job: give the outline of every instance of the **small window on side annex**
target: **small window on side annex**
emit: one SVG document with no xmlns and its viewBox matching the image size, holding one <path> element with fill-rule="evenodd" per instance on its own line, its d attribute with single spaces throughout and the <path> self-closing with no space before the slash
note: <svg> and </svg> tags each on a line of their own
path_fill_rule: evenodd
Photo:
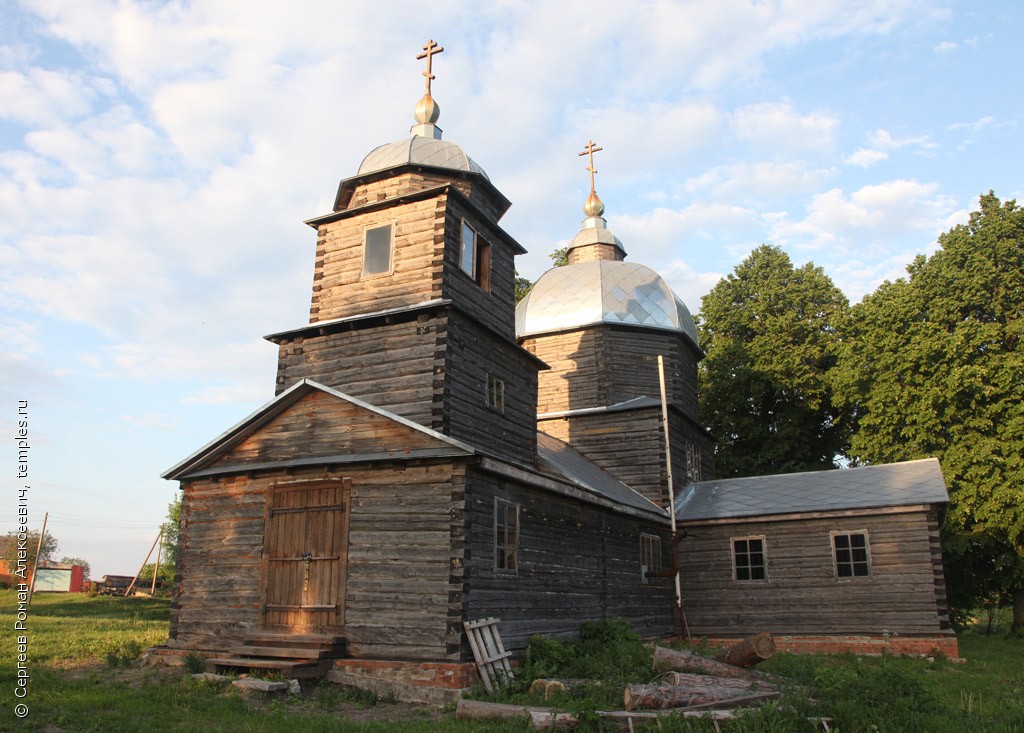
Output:
<svg viewBox="0 0 1024 733">
<path fill-rule="evenodd" d="M 734 580 L 740 582 L 767 581 L 767 572 L 765 539 L 762 535 L 757 537 L 732 538 L 733 552 L 733 558 Z"/>
<path fill-rule="evenodd" d="M 490 273 L 491 267 L 490 244 L 467 222 L 463 219 L 459 260 L 460 269 L 472 278 L 483 291 L 490 292 Z"/>
<path fill-rule="evenodd" d="M 392 257 L 393 247 L 392 228 L 391 223 L 387 225 L 366 229 L 364 237 L 363 276 L 369 276 L 389 273 L 392 268 Z"/>
</svg>

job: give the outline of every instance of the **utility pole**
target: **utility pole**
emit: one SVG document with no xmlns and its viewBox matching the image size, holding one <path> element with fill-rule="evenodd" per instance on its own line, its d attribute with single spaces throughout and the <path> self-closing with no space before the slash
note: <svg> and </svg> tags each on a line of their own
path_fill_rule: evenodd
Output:
<svg viewBox="0 0 1024 733">
<path fill-rule="evenodd" d="M 37 573 L 40 557 L 41 549 L 43 545 L 48 517 L 48 512 L 44 514 L 44 519 L 38 542 L 36 555 L 34 561 L 31 580 L 26 605 L 30 604 L 33 596 Z"/>
<path fill-rule="evenodd" d="M 158 538 L 159 544 L 155 561 L 155 565 L 151 589 L 151 595 L 155 595 L 156 584 L 160 566 L 160 562 L 162 551 L 162 542 L 163 530 L 161 527 L 161 532 Z"/>
<path fill-rule="evenodd" d="M 163 533 L 163 528 L 161 527 L 160 533 L 150 548 L 142 565 L 126 591 L 125 596 L 129 596 L 134 588 L 139 576 L 144 569 L 149 560 L 150 557 L 158 542 L 161 541 Z"/>
</svg>

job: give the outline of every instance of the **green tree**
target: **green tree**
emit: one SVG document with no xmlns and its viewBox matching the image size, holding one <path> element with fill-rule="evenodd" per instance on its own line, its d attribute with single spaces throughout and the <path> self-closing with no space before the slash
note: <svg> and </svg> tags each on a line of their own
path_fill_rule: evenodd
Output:
<svg viewBox="0 0 1024 733">
<path fill-rule="evenodd" d="M 533 283 L 528 279 L 520 276 L 517 269 L 514 276 L 514 286 L 515 302 L 518 304 L 529 292 L 533 285 Z"/>
<path fill-rule="evenodd" d="M 1024 212 L 1013 200 L 1002 204 L 992 192 L 980 198 L 980 210 L 972 213 L 968 224 L 955 227 L 939 237 L 940 249 L 930 257 L 919 256 L 908 268 L 909 278 L 885 283 L 853 309 L 841 359 L 840 386 L 857 421 L 848 455 L 858 462 L 880 463 L 935 456 L 940 459 L 952 500 L 945 522 L 944 544 L 954 612 L 1003 594 L 1013 598 L 1014 631 L 1024 632 L 1024 351 L 1021 344 L 1024 323 Z"/>
<path fill-rule="evenodd" d="M 19 541 L 17 531 L 12 531 L 0 537 L 0 557 L 7 561 L 11 574 L 17 570 Z M 29 532 L 23 546 L 27 552 L 27 573 L 31 573 L 35 560 L 39 538 L 39 532 Z M 52 561 L 58 550 L 60 543 L 47 531 L 40 553 L 40 563 Z"/>
<path fill-rule="evenodd" d="M 85 580 L 89 580 L 91 576 L 91 567 L 90 563 L 82 558 L 67 556 L 63 556 L 60 562 L 67 564 L 79 565 L 83 567 L 83 577 Z"/>
<path fill-rule="evenodd" d="M 569 263 L 568 258 L 568 245 L 557 249 L 548 255 L 552 261 L 554 267 L 559 267 L 567 265 Z"/>
<path fill-rule="evenodd" d="M 175 498 L 168 504 L 167 519 L 161 526 L 163 534 L 161 562 L 162 567 L 169 568 L 170 576 L 173 577 L 179 550 L 179 536 L 181 512 L 181 493 L 176 493 Z"/>
<path fill-rule="evenodd" d="M 701 344 L 707 355 L 700 365 L 700 398 L 703 421 L 717 437 L 716 472 L 721 478 L 835 468 L 834 458 L 846 448 L 847 433 L 833 400 L 831 375 L 836 363 L 838 333 L 848 310 L 848 300 L 821 269 L 810 263 L 796 269 L 785 252 L 775 246 L 761 245 L 703 299 L 698 321 Z"/>
</svg>

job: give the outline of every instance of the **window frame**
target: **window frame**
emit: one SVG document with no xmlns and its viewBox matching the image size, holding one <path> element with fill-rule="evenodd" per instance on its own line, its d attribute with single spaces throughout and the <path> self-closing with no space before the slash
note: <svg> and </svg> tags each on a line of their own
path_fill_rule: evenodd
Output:
<svg viewBox="0 0 1024 733">
<path fill-rule="evenodd" d="M 461 220 L 460 237 L 460 244 L 458 256 L 458 265 L 460 270 L 469 276 L 475 281 L 477 273 L 477 262 L 479 233 L 464 216 Z M 473 241 L 470 268 L 467 270 L 465 266 L 466 254 L 466 235 L 467 229 L 472 235 Z"/>
<path fill-rule="evenodd" d="M 767 556 L 767 541 L 765 535 L 750 535 L 730 538 L 730 546 L 732 566 L 732 577 L 734 582 L 741 583 L 767 583 L 769 579 Z M 760 578 L 749 577 L 745 578 L 739 578 L 740 565 L 738 561 L 738 553 L 737 542 L 748 542 L 747 548 L 744 553 L 748 558 L 748 562 L 745 568 L 748 574 L 752 575 L 752 570 L 755 566 L 749 562 L 749 557 L 751 553 L 749 546 L 749 541 L 759 541 L 761 545 L 760 553 L 762 560 L 761 567 L 764 577 Z"/>
<path fill-rule="evenodd" d="M 384 276 L 392 274 L 394 270 L 395 248 L 395 229 L 396 221 L 392 220 L 387 222 L 374 225 L 373 226 L 367 225 L 363 227 L 362 246 L 362 265 L 360 279 L 366 279 Z M 383 228 L 388 228 L 389 232 L 388 245 L 388 265 L 386 270 L 367 272 L 368 235 L 371 231 L 375 231 Z"/>
<path fill-rule="evenodd" d="M 495 497 L 493 513 L 494 541 L 494 558 L 493 567 L 496 575 L 518 576 L 519 564 L 520 504 L 511 500 Z M 509 527 L 512 527 L 512 542 L 509 541 Z M 501 522 L 501 514 L 499 510 L 503 510 L 505 522 Z M 503 562 L 499 562 L 499 551 L 502 551 Z"/>
<path fill-rule="evenodd" d="M 460 243 L 458 255 L 458 268 L 469 277 L 484 291 L 489 293 L 491 288 L 492 250 L 490 242 L 482 235 L 480 229 L 469 222 L 466 217 L 462 217 L 460 231 Z M 471 269 L 466 269 L 466 231 L 471 232 L 473 241 Z"/>
<path fill-rule="evenodd" d="M 488 372 L 486 377 L 484 389 L 485 390 L 484 399 L 486 406 L 502 414 L 505 412 L 505 380 L 498 377 L 492 372 Z"/>
<path fill-rule="evenodd" d="M 873 577 L 870 546 L 870 540 L 867 528 L 854 530 L 831 530 L 830 535 L 831 552 L 833 561 L 834 578 L 838 581 L 843 582 L 867 579 Z M 845 537 L 848 541 L 855 536 L 863 537 L 864 560 L 855 560 L 853 556 L 854 548 L 851 541 L 844 550 L 850 554 L 849 560 L 840 561 L 839 556 L 840 549 L 836 542 L 836 537 Z M 840 573 L 840 565 L 849 566 L 851 574 L 845 575 Z M 858 565 L 864 565 L 865 573 L 859 574 L 855 571 Z"/>
<path fill-rule="evenodd" d="M 642 584 L 646 585 L 650 583 L 651 578 L 648 577 L 647 573 L 655 573 L 659 572 L 663 569 L 661 543 L 661 537 L 657 535 L 642 532 L 639 537 L 640 545 L 640 558 L 641 580 Z M 649 558 L 655 560 L 654 567 L 646 565 L 644 561 Z"/>
</svg>

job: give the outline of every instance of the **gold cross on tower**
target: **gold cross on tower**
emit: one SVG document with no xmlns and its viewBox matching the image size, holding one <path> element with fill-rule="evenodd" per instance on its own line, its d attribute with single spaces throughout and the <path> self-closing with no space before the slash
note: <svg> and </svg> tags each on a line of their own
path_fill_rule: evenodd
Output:
<svg viewBox="0 0 1024 733">
<path fill-rule="evenodd" d="M 604 212 L 604 206 L 597 194 L 595 188 L 595 175 L 597 171 L 594 167 L 593 158 L 594 153 L 604 149 L 596 146 L 592 140 L 587 143 L 584 151 L 579 153 L 581 157 L 585 155 L 589 155 L 589 166 L 585 169 L 590 172 L 591 189 L 587 200 L 583 208 L 584 213 L 589 217 L 600 217 Z"/>
<path fill-rule="evenodd" d="M 426 79 L 426 95 L 431 96 L 431 81 L 436 77 L 432 73 L 432 56 L 440 53 L 444 51 L 443 47 L 438 46 L 431 38 L 423 48 L 425 51 L 417 56 L 418 60 L 426 59 L 427 65 L 426 70 L 422 72 Z"/>
<path fill-rule="evenodd" d="M 593 153 L 604 150 L 600 147 L 596 147 L 594 142 L 592 140 L 587 143 L 584 151 L 579 153 L 580 157 L 587 155 L 589 156 L 589 166 L 585 169 L 590 172 L 591 188 L 591 193 L 595 193 L 595 175 L 597 171 L 594 167 L 593 158 Z"/>
</svg>

